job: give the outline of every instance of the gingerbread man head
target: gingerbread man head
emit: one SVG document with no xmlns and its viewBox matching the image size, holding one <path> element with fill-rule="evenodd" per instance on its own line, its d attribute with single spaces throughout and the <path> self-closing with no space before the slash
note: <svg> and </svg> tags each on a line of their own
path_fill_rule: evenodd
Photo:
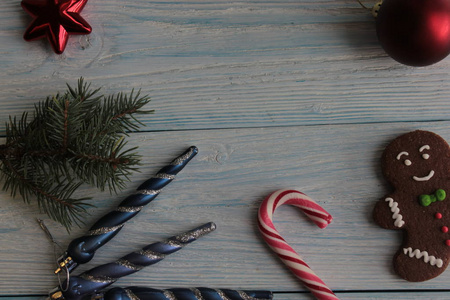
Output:
<svg viewBox="0 0 450 300">
<path fill-rule="evenodd" d="M 449 146 L 445 140 L 432 132 L 417 130 L 398 137 L 387 146 L 382 156 L 382 170 L 385 177 L 393 186 L 396 189 L 420 190 L 435 186 L 441 185 L 448 181 L 449 177 L 450 157 L 450 150 Z"/>
<path fill-rule="evenodd" d="M 401 229 L 405 232 L 404 241 L 394 258 L 394 270 L 403 278 L 410 281 L 424 281 L 437 276 L 444 271 L 450 261 L 450 195 L 450 179 L 449 175 L 450 157 L 450 148 L 446 141 L 439 136 L 431 132 L 418 130 L 399 136 L 388 145 L 382 155 L 382 169 L 384 177 L 393 185 L 393 192 L 377 202 L 374 211 L 374 219 L 377 224 L 386 229 Z"/>
</svg>

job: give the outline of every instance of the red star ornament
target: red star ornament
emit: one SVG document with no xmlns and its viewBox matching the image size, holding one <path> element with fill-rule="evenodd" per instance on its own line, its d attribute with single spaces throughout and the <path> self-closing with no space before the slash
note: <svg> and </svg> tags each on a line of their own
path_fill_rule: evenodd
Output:
<svg viewBox="0 0 450 300">
<path fill-rule="evenodd" d="M 91 26 L 79 15 L 86 4 L 88 0 L 23 0 L 21 4 L 24 10 L 33 17 L 33 20 L 25 31 L 24 39 L 28 41 L 36 40 L 46 37 L 50 42 L 55 53 L 60 54 L 64 52 L 70 34 L 89 34 L 92 30 Z"/>
</svg>

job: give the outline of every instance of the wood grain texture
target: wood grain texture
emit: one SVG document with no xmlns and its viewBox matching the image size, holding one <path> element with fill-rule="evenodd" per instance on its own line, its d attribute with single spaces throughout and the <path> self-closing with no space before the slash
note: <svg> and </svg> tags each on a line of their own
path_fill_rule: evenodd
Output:
<svg viewBox="0 0 450 300">
<path fill-rule="evenodd" d="M 21 37 L 30 19 L 21 9 L 19 0 L 1 0 L 0 8 L 0 136 L 9 117 L 31 110 L 36 102 L 65 89 L 66 82 L 74 85 L 81 75 L 108 94 L 139 89 L 153 98 L 148 108 L 157 112 L 142 118 L 147 127 L 131 135 L 130 146 L 139 145 L 144 160 L 140 172 L 134 175 L 128 189 L 117 195 L 110 195 L 85 187 L 79 194 L 93 197 L 97 206 L 86 219 L 86 227 L 76 229 L 69 235 L 57 224 L 46 220 L 47 225 L 64 248 L 71 239 L 83 234 L 94 221 L 114 207 L 144 180 L 190 145 L 198 145 L 200 153 L 159 197 L 125 227 L 119 235 L 99 252 L 89 266 L 81 267 L 80 271 L 114 260 L 145 245 L 210 221 L 217 222 L 218 230 L 158 264 L 119 281 L 117 286 L 141 285 L 159 288 L 203 286 L 242 289 L 269 289 L 275 291 L 275 299 L 312 299 L 303 287 L 273 255 L 260 237 L 256 227 L 256 211 L 263 198 L 278 188 L 295 187 L 311 196 L 334 216 L 334 222 L 325 230 L 318 229 L 293 207 L 281 207 L 275 216 L 275 226 L 341 299 L 449 299 L 450 271 L 425 283 L 407 283 L 393 273 L 391 259 L 401 241 L 400 233 L 381 229 L 371 220 L 371 211 L 375 202 L 390 190 L 380 173 L 379 158 L 385 145 L 399 134 L 419 128 L 432 130 L 450 142 L 450 59 L 425 68 L 411 68 L 396 63 L 383 52 L 376 39 L 373 19 L 356 1 L 298 0 L 200 1 L 90 0 L 82 14 L 93 27 L 92 35 L 72 36 L 63 55 L 54 55 L 46 41 L 25 42 Z M 6 300 L 36 300 L 25 295 L 44 295 L 58 283 L 53 275 L 54 257 L 52 247 L 35 221 L 38 209 L 0 191 L 0 295 Z"/>
<path fill-rule="evenodd" d="M 294 187 L 306 193 L 318 202 L 334 216 L 334 222 L 324 230 L 318 229 L 293 207 L 281 207 L 275 215 L 275 224 L 284 237 L 305 259 L 330 287 L 337 291 L 360 290 L 435 290 L 447 289 L 450 273 L 446 272 L 437 278 L 423 283 L 409 283 L 399 279 L 393 272 L 390 261 L 401 241 L 400 233 L 381 229 L 371 220 L 371 212 L 375 202 L 390 190 L 380 175 L 378 160 L 384 146 L 398 134 L 419 128 L 431 130 L 450 140 L 450 122 L 426 125 L 421 123 L 352 125 L 308 126 L 281 128 L 270 128 L 148 133 L 134 134 L 132 140 L 145 156 L 141 174 L 134 175 L 131 190 L 192 143 L 197 145 L 201 151 L 172 184 L 137 217 L 129 222 L 118 236 L 102 249 L 89 265 L 91 267 L 114 260 L 149 243 L 209 221 L 217 222 L 217 231 L 188 246 L 160 263 L 120 280 L 119 286 L 139 285 L 157 287 L 182 287 L 203 286 L 248 289 L 269 289 L 275 291 L 298 291 L 304 288 L 268 249 L 256 229 L 256 211 L 263 198 L 278 188 Z M 0 271 L 0 290 L 7 295 L 44 293 L 58 283 L 51 273 L 53 256 L 50 244 L 35 222 L 36 208 L 11 199 L 3 193 L 2 198 L 0 238 L 2 263 Z M 117 205 L 123 197 L 113 197 L 87 189 L 84 193 L 94 196 L 97 209 L 92 209 L 88 224 Z M 48 226 L 62 246 L 83 233 L 84 229 L 76 229 L 70 237 L 55 224 L 48 222 Z"/>
<path fill-rule="evenodd" d="M 385 292 L 357 293 L 338 292 L 337 295 L 341 300 L 359 300 L 363 299 L 367 300 L 384 299 L 391 299 L 408 300 L 412 299 L 423 300 L 427 300 L 431 299 L 436 300 L 448 300 L 449 293 L 445 292 L 419 292 L 415 293 L 401 292 Z M 315 299 L 308 293 L 276 293 L 275 291 L 273 299 L 276 300 L 310 300 Z M 7 300 L 43 300 L 45 296 L 24 296 L 20 297 L 2 297 L 2 299 Z"/>
<path fill-rule="evenodd" d="M 64 55 L 53 54 L 47 41 L 24 42 L 21 36 L 30 19 L 20 8 L 18 0 L 4 0 L 0 5 L 1 50 L 0 99 L 3 106 L 0 115 L 0 120 L 7 120 L 8 115 L 18 115 L 25 109 L 31 109 L 35 102 L 64 89 L 66 82 L 74 84 L 81 75 L 108 93 L 141 89 L 153 98 L 151 105 L 158 112 L 144 119 L 150 130 L 177 130 L 329 124 L 448 120 L 450 80 L 448 59 L 436 65 L 424 68 L 411 68 L 396 63 L 385 54 L 376 41 L 373 18 L 354 1 L 275 0 L 265 1 L 146 1 L 142 0 L 118 1 L 90 1 L 82 13 L 93 27 L 92 35 L 71 37 Z"/>
</svg>

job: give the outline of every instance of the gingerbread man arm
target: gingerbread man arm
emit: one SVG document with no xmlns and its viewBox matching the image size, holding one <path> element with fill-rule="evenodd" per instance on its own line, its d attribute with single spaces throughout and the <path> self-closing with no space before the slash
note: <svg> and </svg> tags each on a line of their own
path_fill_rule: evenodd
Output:
<svg viewBox="0 0 450 300">
<path fill-rule="evenodd" d="M 402 214 L 401 209 L 398 204 L 393 197 L 388 196 L 382 199 L 377 202 L 373 212 L 373 216 L 376 223 L 380 226 L 386 229 L 398 229 L 402 228 L 405 224 Z"/>
</svg>

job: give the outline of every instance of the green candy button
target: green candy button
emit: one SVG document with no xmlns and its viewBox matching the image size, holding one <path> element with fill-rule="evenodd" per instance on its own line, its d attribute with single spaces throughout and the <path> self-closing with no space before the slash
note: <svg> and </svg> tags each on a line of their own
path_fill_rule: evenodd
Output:
<svg viewBox="0 0 450 300">
<path fill-rule="evenodd" d="M 419 199 L 421 205 L 426 207 L 430 205 L 432 202 L 432 200 L 430 196 L 428 195 L 421 195 L 420 194 Z"/>
<path fill-rule="evenodd" d="M 441 201 L 445 200 L 446 196 L 446 192 L 442 189 L 438 189 L 435 193 L 436 197 L 438 201 Z"/>
</svg>

